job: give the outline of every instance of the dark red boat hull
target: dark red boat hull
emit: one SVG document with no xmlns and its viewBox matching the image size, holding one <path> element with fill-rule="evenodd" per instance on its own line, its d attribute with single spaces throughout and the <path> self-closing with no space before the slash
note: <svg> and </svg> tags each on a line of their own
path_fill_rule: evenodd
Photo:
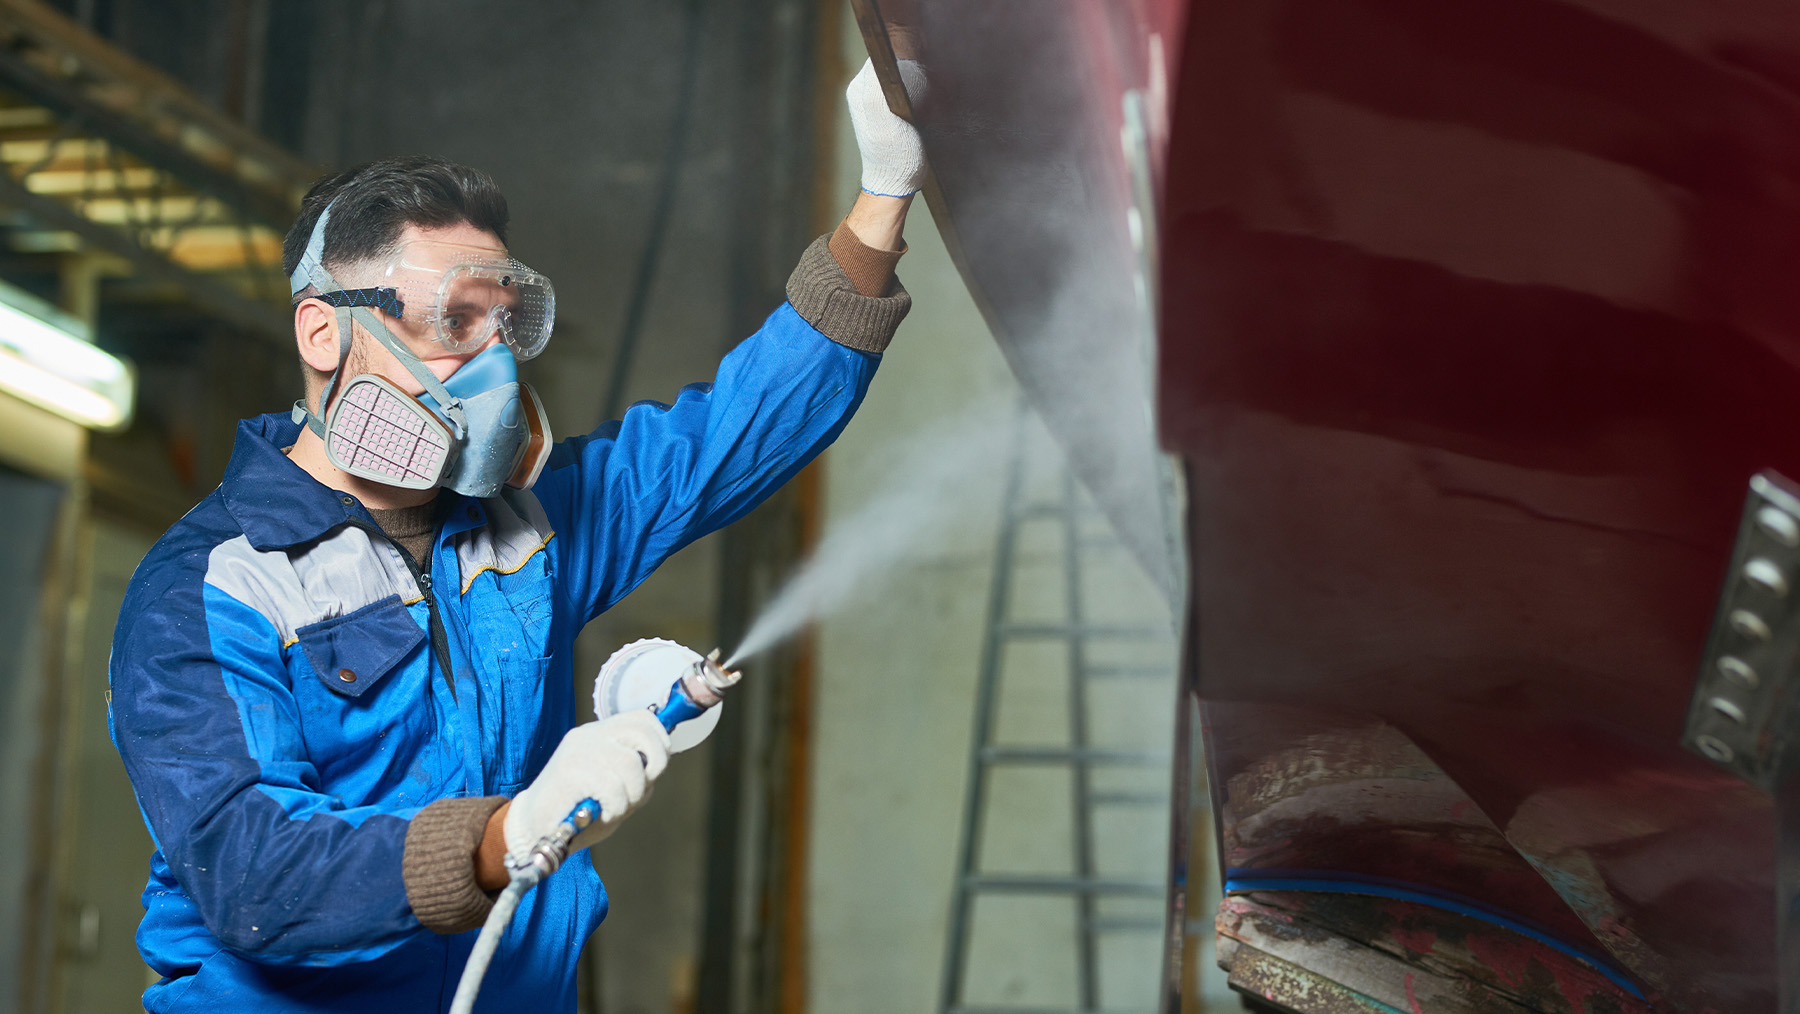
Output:
<svg viewBox="0 0 1800 1014">
<path fill-rule="evenodd" d="M 1554 892 L 1484 886 L 1480 872 L 1414 855 L 1388 834 L 1359 849 L 1333 821 L 1392 830 L 1455 827 L 1406 810 L 1321 811 L 1282 863 L 1404 876 L 1519 913 L 1583 943 L 1570 915 L 1650 994 L 1678 1011 L 1764 1012 L 1775 1009 L 1775 830 L 1770 799 L 1679 747 L 1680 732 L 1749 477 L 1762 467 L 1800 475 L 1800 430 L 1780 418 L 1800 379 L 1794 219 L 1800 182 L 1800 105 L 1791 89 L 1800 12 L 1777 4 L 1643 6 L 1523 2 L 1468 6 L 1405 0 L 1270 2 L 1195 7 L 1167 174 L 1160 428 L 1191 469 L 1198 688 L 1246 751 L 1217 754 L 1222 786 L 1283 751 L 1354 746 L 1365 715 L 1416 743 Z M 1256 716 L 1272 704 L 1307 710 L 1327 731 L 1294 735 Z"/>
<path fill-rule="evenodd" d="M 1800 470 L 1800 86 L 1800 8 L 1769 2 L 1250 0 L 1192 5 L 991 2 L 894 6 L 933 75 L 934 95 L 919 117 L 966 273 L 1026 386 L 1094 487 L 1131 532 L 1152 530 L 1149 486 L 1119 471 L 1135 432 L 1081 395 L 1083 369 L 1119 391 L 1135 355 L 1126 293 L 1147 260 L 1131 245 L 1135 171 L 1121 99 L 1134 90 L 1150 101 L 1147 135 L 1161 295 L 1155 370 L 1158 436 L 1186 467 L 1190 685 L 1206 703 L 1211 767 L 1231 883 L 1363 884 L 1458 904 L 1556 942 L 1662 1011 L 1762 1014 L 1776 1010 L 1776 810 L 1769 796 L 1680 748 L 1681 730 L 1750 476 Z M 1117 327 L 1042 328 L 1043 307 L 1070 293 Z M 1044 66 L 1069 70 L 1061 91 L 1042 87 Z"/>
</svg>

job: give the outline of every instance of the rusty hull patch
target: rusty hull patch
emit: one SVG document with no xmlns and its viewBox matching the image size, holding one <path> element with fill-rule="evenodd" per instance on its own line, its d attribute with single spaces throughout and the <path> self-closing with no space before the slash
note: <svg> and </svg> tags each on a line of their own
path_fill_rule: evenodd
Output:
<svg viewBox="0 0 1800 1014">
<path fill-rule="evenodd" d="M 1411 1014 L 1360 994 L 1342 985 L 1321 977 L 1299 965 L 1280 959 L 1247 945 L 1240 945 L 1232 950 L 1227 983 L 1233 989 L 1272 1004 L 1308 1014 Z"/>
<path fill-rule="evenodd" d="M 1294 892 L 1260 892 L 1230 896 L 1221 904 L 1216 924 L 1221 965 L 1252 994 L 1307 1014 L 1335 1014 L 1340 1010 L 1375 1010 L 1379 1007 L 1344 1007 L 1344 1003 L 1369 1001 L 1409 1014 L 1649 1014 L 1650 1008 L 1590 966 L 1539 942 L 1472 917 L 1424 905 L 1359 895 Z M 1252 951 L 1305 972 L 1307 987 L 1299 992 L 1297 972 L 1284 970 L 1279 977 Z M 1320 982 L 1340 987 L 1337 994 L 1323 988 Z"/>
</svg>

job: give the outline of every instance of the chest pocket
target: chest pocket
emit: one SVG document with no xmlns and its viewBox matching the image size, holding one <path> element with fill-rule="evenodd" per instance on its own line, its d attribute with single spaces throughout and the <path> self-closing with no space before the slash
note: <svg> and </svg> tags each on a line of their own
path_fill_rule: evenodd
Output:
<svg viewBox="0 0 1800 1014">
<path fill-rule="evenodd" d="M 475 575 L 464 593 L 464 605 L 470 628 L 472 653 L 482 680 L 484 737 L 490 745 L 488 756 L 498 760 L 493 791 L 505 794 L 521 789 L 537 771 L 563 728 L 549 712 L 552 702 L 545 682 L 552 663 L 551 635 L 553 610 L 546 552 L 537 552 L 510 574 L 488 568 Z M 557 736 L 546 735 L 553 726 Z"/>
<path fill-rule="evenodd" d="M 426 637 L 396 594 L 343 616 L 304 626 L 295 631 L 300 647 L 318 680 L 327 688 L 345 697 L 358 698 L 371 690 L 423 643 Z"/>
<path fill-rule="evenodd" d="M 289 653 L 289 669 L 308 751 L 326 790 L 354 803 L 388 801 L 406 805 L 427 802 L 445 776 L 429 753 L 435 721 L 429 698 L 426 633 L 397 595 L 391 595 L 345 615 L 296 628 L 297 646 Z"/>
</svg>

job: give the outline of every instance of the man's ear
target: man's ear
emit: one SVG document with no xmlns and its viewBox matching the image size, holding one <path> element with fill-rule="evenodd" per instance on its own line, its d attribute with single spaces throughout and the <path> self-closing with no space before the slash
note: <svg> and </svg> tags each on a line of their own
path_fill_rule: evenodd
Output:
<svg viewBox="0 0 1800 1014">
<path fill-rule="evenodd" d="M 309 297 L 295 307 L 294 326 L 299 357 L 309 366 L 320 373 L 328 375 L 338 368 L 340 356 L 335 309 L 318 299 Z"/>
</svg>

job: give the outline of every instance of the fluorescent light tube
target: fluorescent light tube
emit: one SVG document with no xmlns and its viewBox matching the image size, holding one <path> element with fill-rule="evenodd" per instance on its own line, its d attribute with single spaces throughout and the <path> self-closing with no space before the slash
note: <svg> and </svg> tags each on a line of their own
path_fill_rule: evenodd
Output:
<svg viewBox="0 0 1800 1014">
<path fill-rule="evenodd" d="M 0 283 L 0 388 L 10 393 L 89 428 L 107 430 L 123 428 L 131 418 L 135 392 L 135 375 L 129 364 L 84 340 L 85 327 L 24 292 Z"/>
</svg>

